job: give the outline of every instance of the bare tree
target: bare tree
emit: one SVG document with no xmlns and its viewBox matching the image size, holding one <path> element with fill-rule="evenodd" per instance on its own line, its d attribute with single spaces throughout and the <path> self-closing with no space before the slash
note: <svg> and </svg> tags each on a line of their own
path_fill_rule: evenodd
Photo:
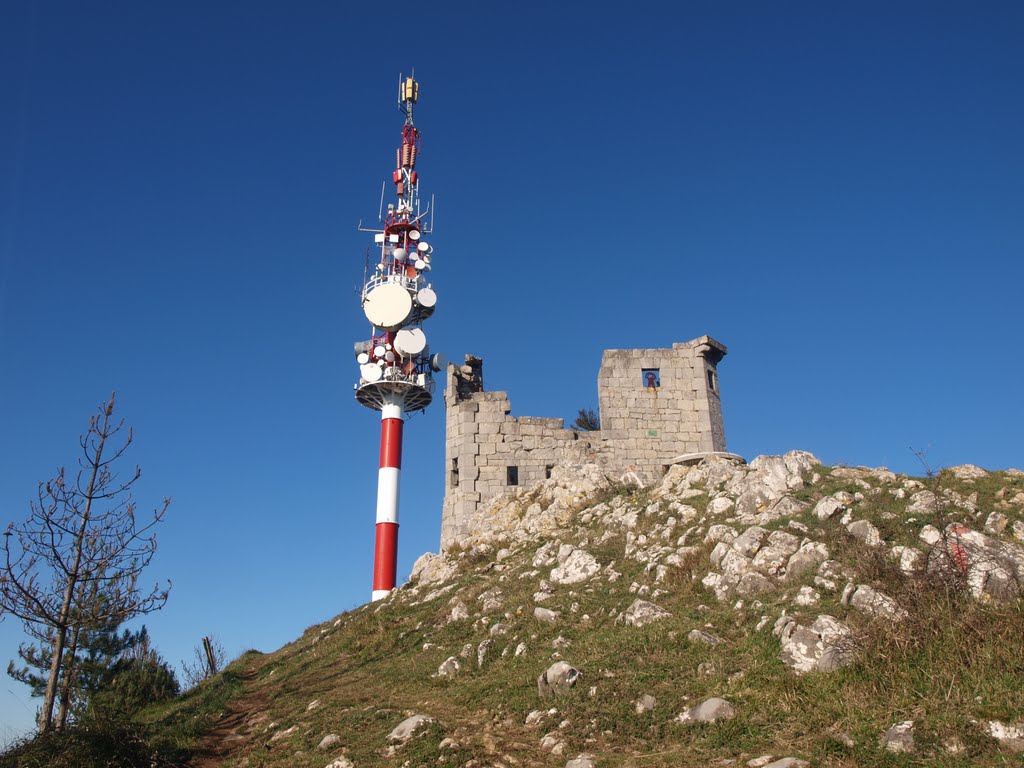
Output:
<svg viewBox="0 0 1024 768">
<path fill-rule="evenodd" d="M 119 478 L 112 465 L 124 456 L 134 437 L 130 427 L 124 435 L 124 421 L 113 420 L 115 398 L 113 393 L 79 441 L 83 452 L 75 478 L 69 478 L 62 467 L 53 479 L 41 484 L 27 520 L 20 524 L 10 523 L 4 536 L 4 559 L 0 567 L 0 614 L 10 614 L 22 620 L 31 636 L 44 639 L 40 651 L 51 654 L 38 726 L 43 733 L 54 728 L 54 706 L 59 693 L 66 702 L 75 678 L 74 649 L 82 632 L 110 625 L 163 607 L 171 585 L 142 589 L 137 582 L 157 549 L 153 528 L 164 519 L 170 500 L 165 498 L 161 507 L 139 523 L 131 488 L 142 474 L 137 466 L 127 479 Z"/>
<path fill-rule="evenodd" d="M 193 663 L 182 662 L 182 669 L 186 687 L 191 688 L 216 675 L 224 666 L 227 658 L 226 653 L 222 645 L 216 637 L 203 636 L 201 644 L 195 646 Z"/>
<path fill-rule="evenodd" d="M 583 431 L 595 431 L 600 429 L 600 420 L 598 414 L 592 409 L 580 409 L 573 425 L 574 428 Z"/>
</svg>

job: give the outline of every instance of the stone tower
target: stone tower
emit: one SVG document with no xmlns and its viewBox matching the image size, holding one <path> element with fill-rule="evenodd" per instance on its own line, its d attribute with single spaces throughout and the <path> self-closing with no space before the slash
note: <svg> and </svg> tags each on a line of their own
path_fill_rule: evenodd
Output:
<svg viewBox="0 0 1024 768">
<path fill-rule="evenodd" d="M 512 417 L 508 394 L 484 391 L 482 359 L 467 355 L 465 366 L 448 365 L 444 396 L 446 404 L 446 476 L 441 535 L 441 549 L 449 548 L 468 532 L 486 524 L 476 514 L 481 504 L 520 485 L 529 485 L 549 477 L 554 464 L 595 462 L 617 477 L 627 474 L 643 482 L 659 477 L 671 464 L 695 462 L 708 455 L 725 453 L 726 449 L 717 368 L 728 349 L 708 335 L 664 349 L 607 350 L 603 353 L 598 382 L 601 430 L 585 432 L 565 428 L 563 418 Z"/>
</svg>

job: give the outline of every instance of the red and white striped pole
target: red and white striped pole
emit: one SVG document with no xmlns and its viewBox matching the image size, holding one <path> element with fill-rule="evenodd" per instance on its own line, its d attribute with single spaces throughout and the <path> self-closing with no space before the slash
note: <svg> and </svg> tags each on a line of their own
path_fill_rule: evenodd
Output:
<svg viewBox="0 0 1024 768">
<path fill-rule="evenodd" d="M 400 399 L 388 398 L 381 409 L 382 424 L 376 519 L 376 536 L 372 600 L 376 601 L 389 595 L 395 587 L 397 563 L 399 494 L 404 415 Z"/>
</svg>

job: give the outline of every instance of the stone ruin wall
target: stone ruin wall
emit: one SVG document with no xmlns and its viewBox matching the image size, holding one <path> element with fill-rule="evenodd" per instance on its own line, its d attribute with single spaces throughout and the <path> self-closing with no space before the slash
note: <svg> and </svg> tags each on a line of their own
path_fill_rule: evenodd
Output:
<svg viewBox="0 0 1024 768">
<path fill-rule="evenodd" d="M 445 494 L 442 519 L 441 548 L 445 550 L 486 521 L 479 520 L 476 512 L 483 503 L 517 486 L 529 486 L 546 478 L 555 464 L 594 462 L 616 477 L 629 473 L 644 481 L 660 476 L 669 464 L 692 460 L 704 454 L 726 450 L 716 366 L 728 350 L 708 335 L 689 342 L 674 344 L 670 349 L 605 350 L 598 378 L 601 430 L 588 432 L 566 429 L 563 419 L 512 416 L 508 393 L 484 391 L 481 359 L 467 355 L 465 366 L 448 365 L 445 390 L 446 416 Z"/>
</svg>

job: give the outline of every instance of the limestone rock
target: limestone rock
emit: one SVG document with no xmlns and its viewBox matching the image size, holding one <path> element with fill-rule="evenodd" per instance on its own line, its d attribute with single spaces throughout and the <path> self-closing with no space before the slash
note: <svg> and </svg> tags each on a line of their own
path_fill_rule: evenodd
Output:
<svg viewBox="0 0 1024 768">
<path fill-rule="evenodd" d="M 344 756 L 336 758 L 324 768 L 354 768 L 354 764 L 351 760 Z"/>
<path fill-rule="evenodd" d="M 795 580 L 817 569 L 820 564 L 828 560 L 829 552 L 825 544 L 820 542 L 806 541 L 800 547 L 789 559 L 786 565 L 785 571 L 787 580 Z"/>
<path fill-rule="evenodd" d="M 810 768 L 811 764 L 808 761 L 797 758 L 790 757 L 786 757 L 764 765 L 763 768 Z"/>
<path fill-rule="evenodd" d="M 397 725 L 388 735 L 387 739 L 388 743 L 401 745 L 406 743 L 423 727 L 434 722 L 434 719 L 428 716 L 420 714 L 416 714 L 407 718 Z"/>
<path fill-rule="evenodd" d="M 800 588 L 794 598 L 794 604 L 802 606 L 809 606 L 818 603 L 821 597 L 820 593 L 808 586 L 805 586 Z"/>
<path fill-rule="evenodd" d="M 539 677 L 537 682 L 538 692 L 541 698 L 547 698 L 562 695 L 568 692 L 574 687 L 581 676 L 580 671 L 565 661 L 558 661 L 553 664 L 543 673 Z"/>
<path fill-rule="evenodd" d="M 914 721 L 910 720 L 894 724 L 881 735 L 880 746 L 884 747 L 887 751 L 899 753 L 912 752 L 914 747 L 914 740 L 913 733 Z"/>
<path fill-rule="evenodd" d="M 990 736 L 998 741 L 1002 747 L 1016 753 L 1024 752 L 1024 721 L 1013 724 L 1006 724 L 1000 721 L 993 720 L 986 723 L 986 730 Z"/>
<path fill-rule="evenodd" d="M 955 568 L 965 575 L 972 594 L 977 598 L 986 597 L 1000 599 L 1009 599 L 1019 595 L 1024 578 L 1024 547 L 1015 543 L 1005 542 L 970 529 L 961 524 L 953 523 L 938 535 L 934 546 L 938 554 L 933 549 L 928 565 L 929 569 Z"/>
<path fill-rule="evenodd" d="M 734 718 L 736 713 L 732 704 L 723 698 L 713 697 L 702 702 L 677 716 L 676 721 L 684 723 L 689 722 L 714 722 Z"/>
<path fill-rule="evenodd" d="M 655 697 L 649 694 L 645 694 L 636 702 L 635 709 L 637 714 L 641 714 L 652 711 L 656 707 L 657 701 Z"/>
<path fill-rule="evenodd" d="M 824 645 L 819 634 L 808 628 L 800 625 L 793 621 L 783 630 L 780 638 L 782 645 L 781 656 L 783 663 L 797 674 L 803 674 L 815 670 L 818 660 L 824 652 Z"/>
<path fill-rule="evenodd" d="M 485 614 L 492 613 L 499 610 L 502 606 L 503 602 L 503 594 L 501 588 L 496 587 L 487 590 L 479 595 L 478 599 L 481 609 Z"/>
<path fill-rule="evenodd" d="M 564 753 L 566 746 L 564 741 L 555 734 L 551 733 L 544 735 L 540 741 L 540 747 L 554 754 L 559 755 Z"/>
<path fill-rule="evenodd" d="M 457 565 L 449 560 L 445 556 L 427 552 L 420 556 L 413 565 L 410 580 L 422 584 L 450 581 L 457 573 Z"/>
<path fill-rule="evenodd" d="M 731 510 L 734 506 L 734 502 L 730 499 L 726 497 L 717 497 L 709 502 L 707 506 L 707 514 L 714 516 L 720 516 Z"/>
<path fill-rule="evenodd" d="M 276 741 L 290 736 L 294 734 L 298 731 L 298 725 L 294 725 L 286 729 L 281 730 L 272 735 L 270 741 Z"/>
<path fill-rule="evenodd" d="M 600 566 L 595 558 L 589 553 L 581 549 L 573 549 L 564 559 L 559 555 L 559 565 L 552 570 L 550 579 L 553 583 L 566 585 L 580 583 L 589 579 L 600 571 Z"/>
<path fill-rule="evenodd" d="M 827 496 L 818 501 L 814 508 L 813 513 L 818 520 L 825 520 L 830 518 L 836 514 L 845 511 L 844 505 L 831 496 Z"/>
<path fill-rule="evenodd" d="M 741 555 L 746 558 L 753 558 L 769 535 L 769 532 L 759 526 L 751 526 L 732 542 L 732 549 Z"/>
<path fill-rule="evenodd" d="M 801 625 L 791 618 L 783 614 L 777 622 L 773 631 L 780 638 L 781 646 L 780 656 L 785 665 L 795 673 L 801 675 L 812 671 L 831 672 L 852 662 L 853 656 L 849 645 L 851 633 L 848 627 L 831 616 L 824 614 L 818 616 L 810 627 Z"/>
<path fill-rule="evenodd" d="M 956 478 L 962 480 L 973 480 L 988 477 L 989 473 L 985 470 L 977 466 L 969 464 L 962 465 L 951 467 L 946 470 Z"/>
<path fill-rule="evenodd" d="M 760 549 L 753 557 L 751 563 L 752 567 L 762 574 L 770 576 L 777 576 L 782 574 L 790 557 L 796 553 L 800 546 L 800 538 L 783 531 L 774 531 L 768 537 L 767 544 Z"/>
<path fill-rule="evenodd" d="M 934 513 L 938 507 L 938 503 L 937 498 L 933 492 L 926 490 L 922 490 L 915 493 L 911 496 L 911 501 L 906 510 L 908 515 L 927 514 Z"/>
<path fill-rule="evenodd" d="M 723 643 L 722 639 L 712 634 L 702 630 L 694 629 L 689 632 L 687 636 L 688 641 L 692 642 L 701 643 L 711 646 L 715 646 Z"/>
<path fill-rule="evenodd" d="M 848 524 L 847 529 L 851 535 L 858 539 L 868 546 L 877 547 L 883 542 L 879 531 L 873 524 L 866 520 L 859 520 Z"/>
<path fill-rule="evenodd" d="M 541 546 L 537 551 L 532 561 L 532 567 L 539 568 L 554 565 L 557 561 L 557 557 L 560 543 L 556 541 L 550 541 Z"/>
<path fill-rule="evenodd" d="M 341 742 L 341 737 L 337 734 L 332 733 L 324 736 L 317 746 L 317 749 L 322 750 L 328 750 Z"/>
<path fill-rule="evenodd" d="M 447 679 L 454 678 L 462 668 L 457 658 L 452 656 L 442 663 L 437 670 L 436 675 L 438 678 Z"/>
<path fill-rule="evenodd" d="M 465 603 L 460 600 L 456 600 L 453 605 L 446 618 L 446 623 L 452 623 L 464 620 L 469 618 L 469 611 Z"/>
<path fill-rule="evenodd" d="M 585 753 L 583 753 L 573 759 L 569 760 L 566 764 L 565 768 L 595 768 L 595 763 L 592 755 Z"/>
<path fill-rule="evenodd" d="M 867 585 L 858 585 L 843 602 L 854 608 L 870 615 L 885 618 L 896 621 L 900 621 L 907 617 L 906 611 L 899 606 L 894 599 L 882 592 Z"/>
<path fill-rule="evenodd" d="M 622 614 L 616 621 L 632 627 L 641 627 L 672 616 L 669 612 L 657 605 L 637 598 Z"/>
<path fill-rule="evenodd" d="M 758 573 L 751 572 L 743 575 L 736 586 L 736 593 L 743 597 L 747 597 L 761 593 L 773 589 L 775 585 L 770 579 Z"/>
<path fill-rule="evenodd" d="M 900 570 L 906 574 L 911 574 L 916 572 L 921 568 L 924 563 L 924 557 L 922 552 L 916 548 L 898 545 L 892 547 L 890 554 L 892 558 L 898 561 Z"/>
<path fill-rule="evenodd" d="M 705 543 L 718 542 L 723 542 L 727 543 L 731 542 L 738 536 L 738 532 L 732 527 L 727 525 L 717 524 L 710 526 L 704 539 Z"/>
<path fill-rule="evenodd" d="M 487 656 L 494 641 L 489 638 L 480 642 L 477 648 L 477 661 L 478 667 L 483 667 Z"/>
<path fill-rule="evenodd" d="M 536 606 L 533 613 L 535 619 L 542 622 L 549 623 L 554 623 L 558 621 L 560 617 L 560 613 L 556 611 L 538 606 Z"/>
</svg>

